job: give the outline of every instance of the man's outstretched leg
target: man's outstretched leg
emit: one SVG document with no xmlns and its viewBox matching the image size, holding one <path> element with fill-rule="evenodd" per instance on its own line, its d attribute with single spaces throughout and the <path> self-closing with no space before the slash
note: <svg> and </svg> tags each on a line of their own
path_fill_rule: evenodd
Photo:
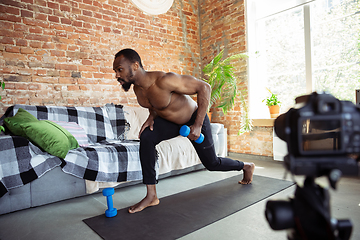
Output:
<svg viewBox="0 0 360 240">
<path fill-rule="evenodd" d="M 215 152 L 214 141 L 213 143 L 210 121 L 206 115 L 202 127 L 202 133 L 205 137 L 203 142 L 201 144 L 197 144 L 193 142 L 192 143 L 201 161 L 206 168 L 210 171 L 231 171 L 236 170 L 240 171 L 243 170 L 243 179 L 238 183 L 243 184 L 250 184 L 252 181 L 255 168 L 255 164 L 253 163 L 239 161 L 224 157 L 218 157 Z M 192 118 L 186 125 L 191 125 L 195 119 L 195 113 Z"/>
<path fill-rule="evenodd" d="M 255 170 L 255 164 L 253 163 L 244 162 L 243 173 L 243 179 L 240 181 L 238 182 L 241 184 L 250 184 L 252 182 L 254 170 Z"/>
<path fill-rule="evenodd" d="M 146 208 L 146 207 L 158 205 L 160 202 L 157 196 L 156 190 L 156 186 L 155 184 L 153 185 L 146 185 L 147 189 L 147 194 L 145 198 L 138 203 L 130 207 L 128 211 L 130 213 L 134 213 L 139 212 Z"/>
</svg>

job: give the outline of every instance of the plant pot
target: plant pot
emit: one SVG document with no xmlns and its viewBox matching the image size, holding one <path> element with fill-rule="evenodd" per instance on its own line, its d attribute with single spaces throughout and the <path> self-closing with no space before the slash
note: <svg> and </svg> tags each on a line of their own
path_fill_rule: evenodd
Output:
<svg viewBox="0 0 360 240">
<path fill-rule="evenodd" d="M 207 116 L 208 116 L 210 122 L 211 122 L 212 114 L 212 112 L 207 112 Z"/>
<path fill-rule="evenodd" d="M 277 118 L 279 116 L 279 112 L 280 108 L 279 105 L 272 105 L 274 106 L 269 106 L 270 116 L 272 118 Z"/>
</svg>

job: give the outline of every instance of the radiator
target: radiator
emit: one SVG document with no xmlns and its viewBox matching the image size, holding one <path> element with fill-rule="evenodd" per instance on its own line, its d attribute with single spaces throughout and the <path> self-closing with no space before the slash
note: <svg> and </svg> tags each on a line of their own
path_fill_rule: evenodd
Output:
<svg viewBox="0 0 360 240">
<path fill-rule="evenodd" d="M 288 153 L 287 149 L 287 145 L 285 141 L 281 140 L 276 134 L 274 128 L 273 130 L 273 159 L 279 161 L 283 161 L 283 157 Z"/>
</svg>

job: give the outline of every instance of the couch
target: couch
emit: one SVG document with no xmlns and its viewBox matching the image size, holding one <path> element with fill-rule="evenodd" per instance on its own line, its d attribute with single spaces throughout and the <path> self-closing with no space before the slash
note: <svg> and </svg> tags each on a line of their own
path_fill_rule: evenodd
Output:
<svg viewBox="0 0 360 240">
<path fill-rule="evenodd" d="M 0 124 L 5 126 L 7 132 L 0 134 L 0 214 L 2 214 L 94 193 L 105 187 L 121 187 L 141 183 L 142 177 L 138 150 L 139 146 L 138 133 L 149 112 L 143 108 L 110 104 L 100 107 L 74 107 L 15 105 L 8 108 L 5 114 L 0 119 Z M 52 121 L 55 125 L 65 129 L 77 140 L 78 144 L 75 148 L 69 149 L 66 155 L 50 154 L 47 148 L 37 142 L 28 132 L 23 136 L 14 135 L 6 126 L 5 119 L 10 118 L 21 112 L 29 113 L 36 118 L 37 124 L 43 124 L 47 121 Z M 162 142 L 156 147 L 158 158 L 156 171 L 158 179 L 204 168 L 199 159 L 190 141 L 186 138 L 180 136 Z M 212 133 L 216 151 L 218 156 L 227 156 L 226 135 L 226 130 L 222 124 L 211 123 Z M 31 130 L 38 135 L 45 129 L 31 129 L 30 124 L 21 124 L 22 129 Z M 46 139 L 44 144 L 50 144 L 53 136 L 49 136 L 50 140 Z"/>
</svg>

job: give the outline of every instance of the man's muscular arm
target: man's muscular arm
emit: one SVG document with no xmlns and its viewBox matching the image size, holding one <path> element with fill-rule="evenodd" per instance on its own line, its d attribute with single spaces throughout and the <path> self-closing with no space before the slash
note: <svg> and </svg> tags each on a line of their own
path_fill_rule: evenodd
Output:
<svg viewBox="0 0 360 240">
<path fill-rule="evenodd" d="M 195 136 L 192 138 L 191 137 L 188 139 L 195 140 L 200 136 L 201 130 L 206 113 L 209 105 L 211 89 L 210 85 L 208 83 L 201 81 L 205 84 L 200 84 L 202 85 L 198 88 L 197 95 L 197 101 L 198 107 L 197 116 L 194 123 L 190 128 L 190 132 L 189 136 L 191 133 Z"/>
<path fill-rule="evenodd" d="M 149 127 L 152 132 L 153 130 L 153 128 L 154 120 L 157 116 L 156 112 L 152 110 L 149 107 L 149 111 L 150 113 L 147 119 L 142 126 L 139 133 L 139 139 L 140 137 L 142 132 L 148 127 Z"/>
</svg>

